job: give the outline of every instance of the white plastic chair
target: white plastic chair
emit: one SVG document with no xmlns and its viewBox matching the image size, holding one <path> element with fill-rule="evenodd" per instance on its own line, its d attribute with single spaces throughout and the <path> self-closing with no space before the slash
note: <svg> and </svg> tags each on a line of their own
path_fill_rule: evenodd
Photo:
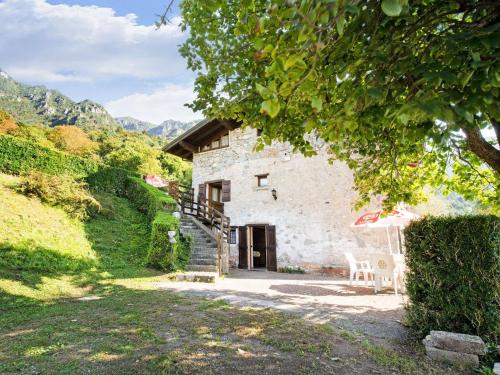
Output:
<svg viewBox="0 0 500 375">
<path fill-rule="evenodd" d="M 351 285 L 355 277 L 356 279 L 356 285 L 359 285 L 359 279 L 360 273 L 363 273 L 363 278 L 366 286 L 371 275 L 371 281 L 373 285 L 373 271 L 370 265 L 369 261 L 357 261 L 352 253 L 346 252 L 344 254 L 348 261 L 350 269 L 350 276 L 349 285 Z"/>
<path fill-rule="evenodd" d="M 396 265 L 393 255 L 381 253 L 375 253 L 370 255 L 370 262 L 372 266 L 374 276 L 375 284 L 375 293 L 381 290 L 383 285 L 384 280 L 389 279 L 392 281 L 393 286 L 396 296 L 398 293 L 399 269 Z"/>
<path fill-rule="evenodd" d="M 405 291 L 405 278 L 406 266 L 404 254 L 392 254 L 395 263 L 398 281 L 398 285 L 400 290 L 403 292 Z"/>
</svg>

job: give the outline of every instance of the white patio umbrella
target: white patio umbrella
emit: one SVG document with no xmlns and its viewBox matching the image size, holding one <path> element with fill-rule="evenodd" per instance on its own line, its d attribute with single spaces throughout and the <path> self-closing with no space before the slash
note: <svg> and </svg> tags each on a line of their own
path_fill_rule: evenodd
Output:
<svg viewBox="0 0 500 375">
<path fill-rule="evenodd" d="M 408 225 L 413 220 L 420 218 L 420 216 L 407 210 L 398 208 L 390 211 L 379 210 L 365 213 L 358 218 L 355 222 L 351 224 L 351 227 L 385 228 L 386 230 L 390 253 L 392 254 L 392 247 L 390 239 L 389 228 L 392 227 L 396 227 L 398 231 L 398 249 L 400 254 L 401 250 L 400 229 Z"/>
</svg>

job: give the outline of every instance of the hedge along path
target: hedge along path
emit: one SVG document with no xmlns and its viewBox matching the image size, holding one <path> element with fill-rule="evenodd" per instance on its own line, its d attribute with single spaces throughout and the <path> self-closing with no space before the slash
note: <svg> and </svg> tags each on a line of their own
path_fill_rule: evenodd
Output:
<svg viewBox="0 0 500 375">
<path fill-rule="evenodd" d="M 127 198 L 135 205 L 138 210 L 146 214 L 151 230 L 150 246 L 146 262 L 149 266 L 166 271 L 174 271 L 182 268 L 187 263 L 189 256 L 189 240 L 181 236 L 179 232 L 179 221 L 172 214 L 177 204 L 175 200 L 164 192 L 146 183 L 134 172 L 105 165 L 89 159 L 85 159 L 45 147 L 33 142 L 3 134 L 0 138 L 0 171 L 12 174 L 25 174 L 33 170 L 43 172 L 52 175 L 69 175 L 76 179 L 85 179 L 92 190 L 106 192 Z M 171 245 L 167 231 L 177 231 L 176 242 Z"/>
<path fill-rule="evenodd" d="M 409 301 L 407 319 L 413 329 L 421 338 L 433 330 L 440 330 L 477 335 L 490 342 L 498 342 L 500 331 L 500 218 L 493 215 L 475 216 L 441 217 L 428 217 L 409 225 L 405 230 L 406 260 L 409 271 L 407 275 L 407 290 Z"/>
</svg>

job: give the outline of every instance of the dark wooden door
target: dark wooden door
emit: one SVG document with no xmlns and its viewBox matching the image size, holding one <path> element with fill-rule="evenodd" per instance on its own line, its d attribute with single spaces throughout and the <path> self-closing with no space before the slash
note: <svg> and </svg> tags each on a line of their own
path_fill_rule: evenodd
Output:
<svg viewBox="0 0 500 375">
<path fill-rule="evenodd" d="M 266 225 L 266 256 L 267 270 L 272 271 L 277 271 L 276 243 L 276 226 Z"/>
<path fill-rule="evenodd" d="M 209 188 L 208 201 L 209 206 L 220 212 L 220 213 L 224 213 L 224 205 L 222 202 L 222 190 L 221 186 L 212 184 L 209 184 Z"/>
<path fill-rule="evenodd" d="M 247 234 L 247 227 L 245 226 L 238 227 L 239 246 L 238 244 L 239 252 L 239 257 L 238 268 L 245 269 L 249 268 L 248 267 L 248 255 Z"/>
</svg>

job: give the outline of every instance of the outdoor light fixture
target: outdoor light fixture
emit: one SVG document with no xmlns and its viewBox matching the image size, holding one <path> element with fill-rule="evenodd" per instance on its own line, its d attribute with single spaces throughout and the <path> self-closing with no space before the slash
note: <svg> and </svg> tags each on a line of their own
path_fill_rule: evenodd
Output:
<svg viewBox="0 0 500 375">
<path fill-rule="evenodd" d="M 277 192 L 275 188 L 274 188 L 271 190 L 272 196 L 274 199 L 275 200 L 277 200 Z"/>
</svg>

